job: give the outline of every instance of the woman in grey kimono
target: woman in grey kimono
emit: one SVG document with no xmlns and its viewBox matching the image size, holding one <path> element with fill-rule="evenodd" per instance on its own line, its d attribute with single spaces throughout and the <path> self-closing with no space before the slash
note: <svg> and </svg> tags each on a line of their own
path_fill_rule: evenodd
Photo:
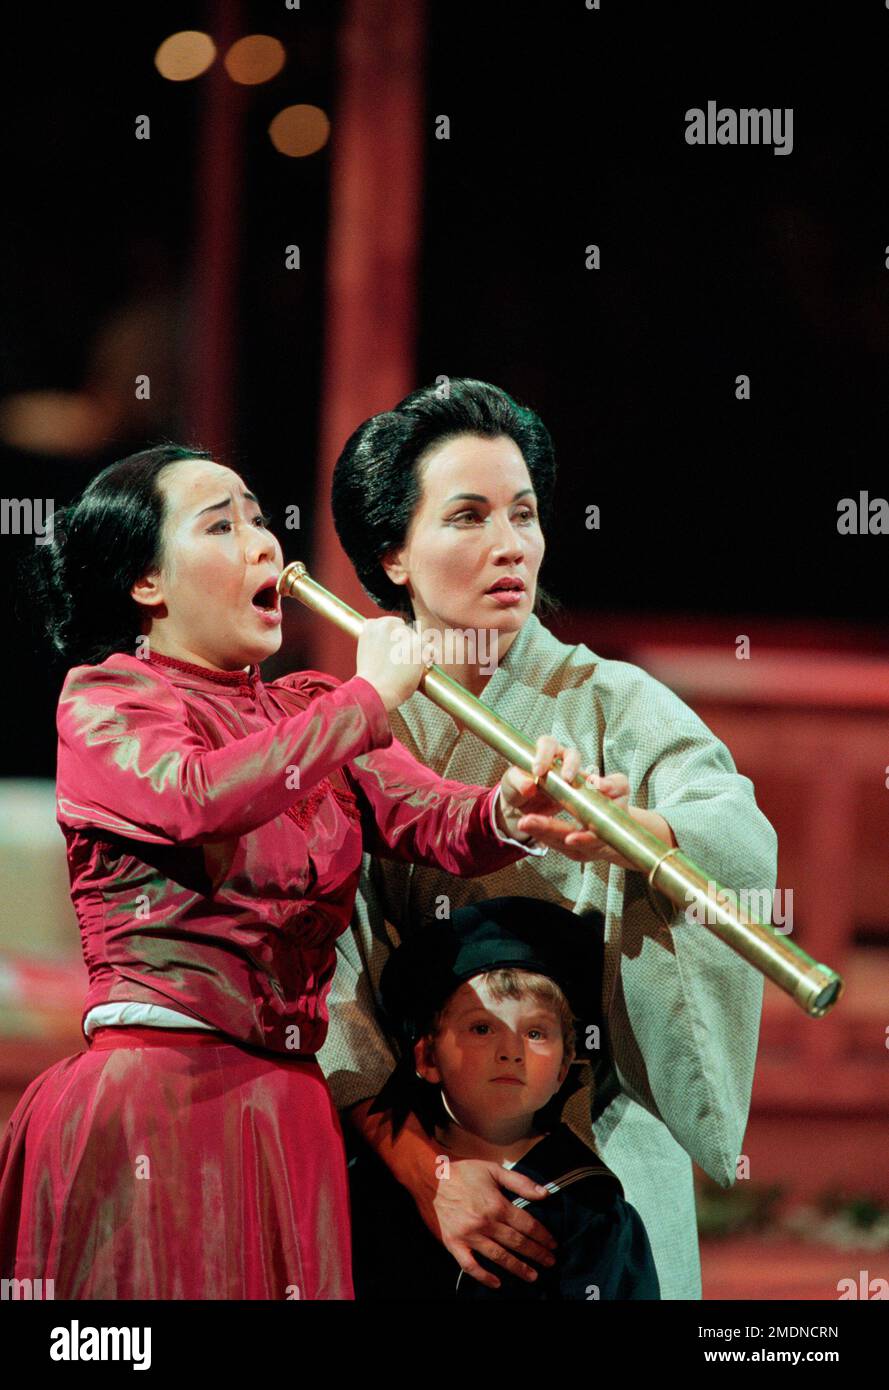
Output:
<svg viewBox="0 0 889 1390">
<path fill-rule="evenodd" d="M 376 983 L 392 945 L 426 920 L 484 896 L 527 895 L 555 901 L 581 914 L 596 908 L 607 919 L 603 1000 L 608 1036 L 591 1056 L 591 1085 L 574 1095 L 564 1118 L 617 1175 L 648 1230 L 664 1300 L 702 1297 L 691 1160 L 724 1187 L 733 1184 L 747 1121 L 762 1000 L 763 977 L 705 928 L 691 923 L 636 870 L 590 831 L 547 831 L 531 816 L 518 825 L 539 839 L 541 851 L 482 880 L 458 880 L 437 869 L 365 859 L 352 929 L 339 938 L 327 1044 L 319 1055 L 337 1105 L 411 1192 L 424 1219 L 466 1272 L 486 1283 L 494 1281 L 473 1257 L 476 1251 L 526 1278 L 548 1260 L 549 1235 L 512 1199 L 535 1196 L 524 1176 L 476 1161 L 451 1165 L 449 1182 L 438 1182 L 434 1145 L 419 1128 L 393 1137 L 385 1117 L 367 1113 L 396 1061 L 380 1015 Z M 535 614 L 555 473 L 552 440 L 540 419 L 493 385 L 454 378 L 442 387 L 422 389 L 362 424 L 345 445 L 334 475 L 333 505 L 338 534 L 368 594 L 384 607 L 414 619 L 449 674 L 528 736 L 544 731 L 579 749 L 595 786 L 666 843 L 679 848 L 723 885 L 773 892 L 776 874 L 776 833 L 756 805 L 751 781 L 738 773 L 728 750 L 674 693 L 637 666 L 557 641 Z M 488 783 L 506 767 L 501 757 L 418 692 L 392 716 L 393 732 L 421 762 L 449 778 Z M 542 852 L 558 842 L 562 855 Z"/>
</svg>

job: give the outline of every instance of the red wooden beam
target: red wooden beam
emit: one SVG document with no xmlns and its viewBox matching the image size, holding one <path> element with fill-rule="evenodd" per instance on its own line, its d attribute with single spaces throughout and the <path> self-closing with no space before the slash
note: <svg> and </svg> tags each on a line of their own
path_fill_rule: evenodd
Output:
<svg viewBox="0 0 889 1390">
<path fill-rule="evenodd" d="M 204 99 L 196 154 L 196 228 L 188 369 L 190 373 L 186 417 L 187 432 L 190 443 L 209 449 L 226 461 L 233 441 L 239 229 L 238 211 L 242 173 L 242 123 L 245 97 L 244 88 L 229 77 L 222 61 L 231 44 L 243 34 L 240 0 L 217 0 L 207 5 L 207 29 L 217 46 L 217 58 L 203 82 Z"/>
<path fill-rule="evenodd" d="M 361 611 L 374 612 L 336 538 L 329 503 L 332 468 L 347 437 L 366 416 L 392 406 L 415 385 L 416 283 L 420 229 L 424 101 L 423 82 L 424 4 L 419 0 L 394 5 L 390 0 L 347 0 L 339 40 L 339 97 L 332 132 L 331 214 L 326 295 L 325 336 L 314 551 L 310 568 L 311 575 Z M 354 672 L 355 645 L 334 627 L 305 613 L 313 666 L 346 678 Z"/>
</svg>

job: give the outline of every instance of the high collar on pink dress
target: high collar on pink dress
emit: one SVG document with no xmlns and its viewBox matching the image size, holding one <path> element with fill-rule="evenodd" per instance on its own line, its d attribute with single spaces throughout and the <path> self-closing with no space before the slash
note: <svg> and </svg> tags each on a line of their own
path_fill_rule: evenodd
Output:
<svg viewBox="0 0 889 1390">
<path fill-rule="evenodd" d="M 221 686 L 231 693 L 254 693 L 257 686 L 262 687 L 259 665 L 252 663 L 248 670 L 222 671 L 216 670 L 160 653 L 151 652 L 148 658 L 150 664 L 165 669 L 174 683 L 200 690 L 219 690 Z"/>
</svg>

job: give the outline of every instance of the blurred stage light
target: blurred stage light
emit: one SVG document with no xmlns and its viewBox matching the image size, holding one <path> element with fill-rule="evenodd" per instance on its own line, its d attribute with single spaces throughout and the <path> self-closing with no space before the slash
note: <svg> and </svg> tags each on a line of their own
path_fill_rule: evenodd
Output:
<svg viewBox="0 0 889 1390">
<path fill-rule="evenodd" d="M 224 64 L 231 78 L 241 84 L 254 85 L 268 81 L 279 73 L 284 66 L 286 55 L 284 48 L 279 40 L 268 35 L 254 34 L 245 37 L 235 42 L 225 55 Z"/>
<path fill-rule="evenodd" d="M 284 108 L 272 120 L 268 132 L 274 146 L 281 153 L 290 157 L 300 157 L 312 154 L 324 146 L 329 137 L 330 123 L 324 111 L 313 105 L 299 104 Z"/>
<path fill-rule="evenodd" d="M 204 73 L 212 64 L 216 55 L 216 47 L 209 35 L 199 31 L 181 31 L 170 36 L 161 44 L 155 55 L 155 65 L 161 76 L 172 81 L 185 81 L 194 79 Z"/>
</svg>

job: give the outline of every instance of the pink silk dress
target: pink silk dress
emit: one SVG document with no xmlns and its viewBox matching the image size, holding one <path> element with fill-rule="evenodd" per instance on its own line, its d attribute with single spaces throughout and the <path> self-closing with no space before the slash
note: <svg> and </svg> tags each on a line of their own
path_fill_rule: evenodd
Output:
<svg viewBox="0 0 889 1390">
<path fill-rule="evenodd" d="M 351 1299 L 346 1162 L 338 1116 L 314 1054 L 324 1042 L 336 938 L 349 924 L 363 850 L 468 876 L 494 872 L 524 854 L 494 832 L 491 790 L 438 778 L 392 739 L 386 710 L 375 689 L 359 676 L 343 683 L 317 672 L 300 672 L 265 685 L 258 671 L 217 672 L 157 654 L 144 660 L 119 652 L 98 665 L 73 668 L 66 678 L 58 707 L 58 819 L 66 839 L 71 887 L 90 982 L 84 1008 L 124 1001 L 163 1006 L 207 1024 L 213 1031 L 148 1027 L 99 1027 L 81 1054 L 63 1060 L 31 1082 L 0 1141 L 0 1277 L 53 1281 L 54 1298 Z"/>
</svg>

